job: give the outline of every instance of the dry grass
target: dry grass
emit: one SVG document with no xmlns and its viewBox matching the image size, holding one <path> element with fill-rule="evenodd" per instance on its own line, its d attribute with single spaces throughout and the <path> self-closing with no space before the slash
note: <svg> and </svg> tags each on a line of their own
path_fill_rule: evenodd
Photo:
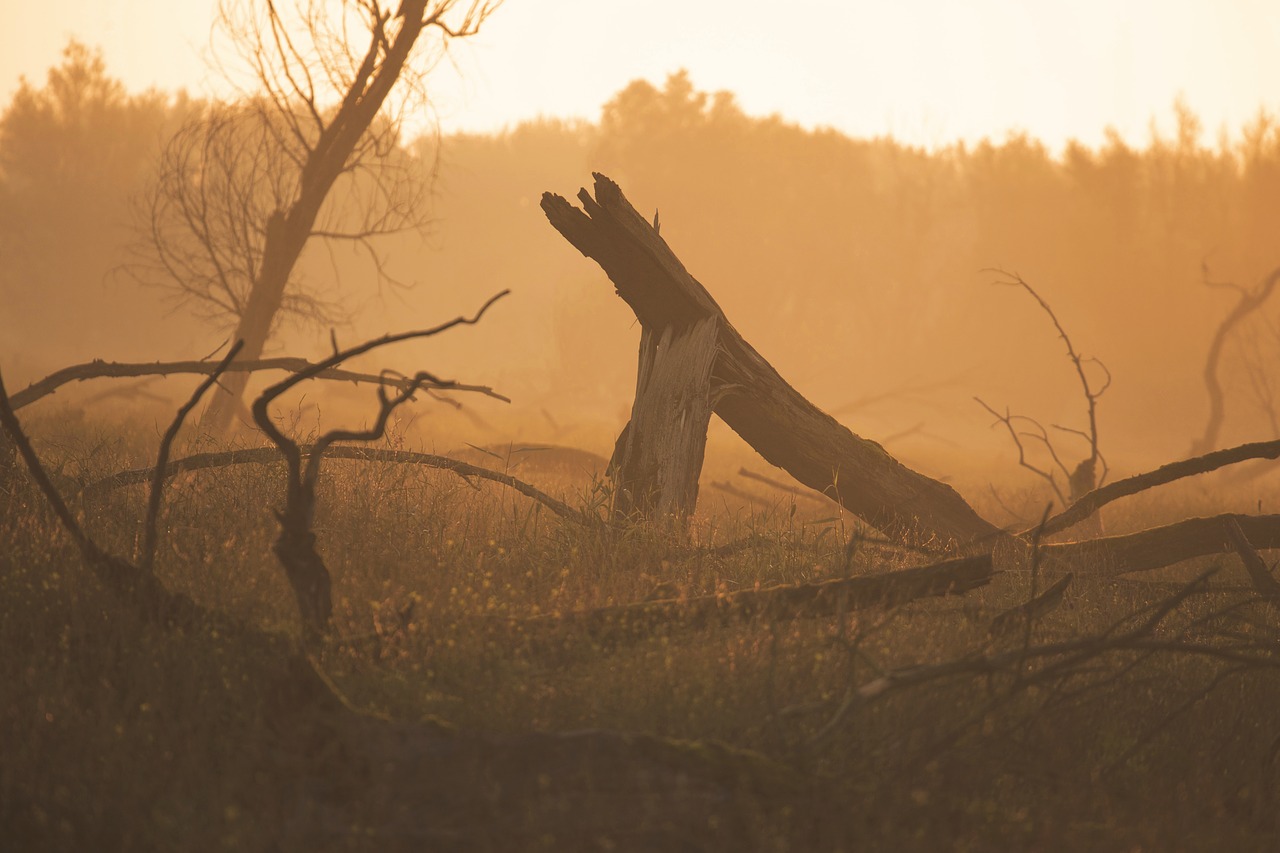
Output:
<svg viewBox="0 0 1280 853">
<path fill-rule="evenodd" d="M 507 732 L 613 729 L 731 745 L 793 768 L 812 784 L 807 810 L 762 811 L 760 849 L 1076 850 L 1273 849 L 1277 841 L 1280 674 L 1267 663 L 1246 666 L 1198 655 L 1115 651 L 1085 662 L 1068 678 L 1029 684 L 1018 680 L 1033 664 L 985 675 L 941 678 L 839 711 L 850 689 L 894 668 L 953 660 L 993 645 L 986 632 L 993 617 L 1029 595 L 1030 572 L 1011 572 L 966 597 L 918 601 L 894 610 L 692 633 L 674 629 L 607 649 L 569 632 L 535 641 L 510 631 L 509 620 L 662 596 L 687 596 L 884 570 L 920 561 L 864 545 L 846 562 L 845 542 L 853 527 L 822 508 L 731 509 L 717 499 L 696 523 L 695 540 L 720 543 L 753 534 L 755 546 L 720 557 L 641 530 L 614 537 L 572 526 L 512 492 L 426 468 L 327 462 L 315 530 L 334 579 L 336 637 L 321 663 L 352 705 L 401 720 L 436 719 L 468 728 Z M 280 663 L 272 652 L 224 637 L 161 632 L 120 609 L 86 572 L 37 495 L 19 478 L 0 499 L 0 833 L 36 849 L 281 849 L 298 819 L 273 781 L 281 770 L 265 710 Z M 292 596 L 270 551 L 282 472 L 273 466 L 244 466 L 182 475 L 169 487 L 156 564 L 166 583 L 208 606 L 288 635 L 296 630 Z M 1169 594 L 1169 583 L 1084 576 L 1029 638 L 1034 645 L 1094 634 Z M 67 478 L 84 480 L 146 461 L 146 442 L 138 435 L 35 423 L 41 451 Z M 131 486 L 81 509 L 102 544 L 132 555 L 146 495 Z M 1234 558 L 1223 558 L 1208 593 L 1190 598 L 1173 613 L 1161 636 L 1173 638 L 1248 582 Z M 1212 630 L 1228 630 L 1276 652 L 1276 616 L 1262 605 L 1247 605 Z M 578 480 L 575 506 L 604 501 L 603 487 Z M 385 841 L 356 829 L 351 849 L 391 850 Z M 1174 505 L 1143 504 L 1155 516 L 1183 511 Z M 1040 589 L 1061 574 L 1046 565 Z"/>
</svg>

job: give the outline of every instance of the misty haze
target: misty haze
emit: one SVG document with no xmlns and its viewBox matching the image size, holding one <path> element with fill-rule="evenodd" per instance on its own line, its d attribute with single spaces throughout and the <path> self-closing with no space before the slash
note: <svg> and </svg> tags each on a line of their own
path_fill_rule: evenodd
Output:
<svg viewBox="0 0 1280 853">
<path fill-rule="evenodd" d="M 0 110 L 0 846 L 15 850 L 1270 850 L 1280 845 L 1280 124 L 1275 91 L 1214 103 L 1207 68 L 1280 32 L 1280 15 L 1193 9 L 1216 52 L 1163 102 L 1136 106 L 1143 134 L 1094 121 L 1079 101 L 1113 88 L 1150 93 L 1150 80 L 1182 60 L 1090 7 L 1097 33 L 1032 14 L 1046 56 L 1078 46 L 1156 61 L 1142 89 L 1130 76 L 1067 68 L 1048 79 L 1029 116 L 929 142 L 812 118 L 822 102 L 872 83 L 829 75 L 827 51 L 812 58 L 816 89 L 800 92 L 804 42 L 744 23 L 739 53 L 769 46 L 804 118 L 748 106 L 774 91 L 742 69 L 742 87 L 706 83 L 696 69 L 760 64 L 737 55 L 733 39 L 691 11 L 688 30 L 647 52 L 649 13 L 625 3 L 577 68 L 502 48 L 531 11 L 518 1 L 224 0 L 182 12 L 183 26 L 209 33 L 201 76 L 145 87 L 117 76 L 114 26 L 100 33 L 67 22 L 60 53 L 37 72 L 17 66 Z M 442 93 L 471 75 L 495 92 L 523 65 L 548 92 L 487 130 Z M 582 11 L 572 29 L 521 35 L 553 54 L 604 24 Z M 592 113 L 555 96 L 622 74 Z M 956 95 L 957 111 L 986 114 L 980 90 Z M 884 40 L 912 39 L 909 27 L 887 11 Z M 1195 28 L 1171 11 L 1169 46 Z M 1017 27 L 976 11 L 981 28 Z"/>
</svg>

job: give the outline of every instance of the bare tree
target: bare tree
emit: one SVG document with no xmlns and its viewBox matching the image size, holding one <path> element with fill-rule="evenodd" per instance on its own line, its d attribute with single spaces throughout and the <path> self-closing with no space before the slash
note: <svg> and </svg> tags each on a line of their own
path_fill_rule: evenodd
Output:
<svg viewBox="0 0 1280 853">
<path fill-rule="evenodd" d="M 242 360 L 258 360 L 280 316 L 290 313 L 315 320 L 330 320 L 334 307 L 299 279 L 294 268 L 311 241 L 348 243 L 367 254 L 382 281 L 388 281 L 378 239 L 424 225 L 427 172 L 399 147 L 405 119 L 427 112 L 426 76 L 454 39 L 474 35 L 502 0 L 404 0 L 393 10 L 381 0 L 291 0 L 221 0 L 218 31 L 249 76 L 241 100 L 209 105 L 176 134 L 163 155 L 158 178 L 146 203 L 145 253 L 133 268 L 140 276 L 163 281 L 206 316 L 234 324 L 233 340 L 243 340 Z M 231 371 L 205 414 L 204 426 L 225 430 L 243 393 L 248 374 Z M 234 81 L 230 63 L 222 62 L 225 75 Z"/>
</svg>

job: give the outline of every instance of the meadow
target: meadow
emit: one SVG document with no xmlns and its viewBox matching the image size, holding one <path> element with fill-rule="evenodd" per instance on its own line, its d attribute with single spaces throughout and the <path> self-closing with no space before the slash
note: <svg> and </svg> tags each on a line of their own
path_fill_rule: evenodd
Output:
<svg viewBox="0 0 1280 853">
<path fill-rule="evenodd" d="M 221 620 L 177 627 L 149 621 L 90 572 L 26 475 L 11 468 L 0 491 L 0 716 L 0 832 L 20 849 L 897 850 L 1273 850 L 1278 828 L 1277 612 L 1231 554 L 1135 576 L 1112 576 L 1103 565 L 1003 564 L 990 584 L 964 594 L 795 618 L 752 617 L 701 627 L 669 622 L 603 636 L 564 615 L 639 601 L 696 602 L 700 597 L 883 572 L 940 560 L 927 543 L 884 542 L 833 506 L 738 478 L 736 495 L 722 487 L 747 459 L 710 459 L 688 537 L 650 525 L 586 525 L 564 519 L 507 487 L 417 465 L 326 460 L 313 530 L 334 580 L 334 631 L 307 659 L 341 707 L 287 696 L 300 658 L 296 603 L 271 548 L 283 487 L 282 464 L 249 464 L 178 474 L 165 489 L 155 574 Z M 84 489 L 107 475 L 152 463 L 156 436 L 136 423 L 77 419 L 53 405 L 24 418 L 37 449 L 91 535 L 106 550 L 131 559 L 139 550 L 147 488 Z M 603 519 L 610 487 L 587 454 L 493 448 L 469 456 L 517 476 Z M 1229 506 L 1232 494 L 1251 505 L 1265 484 L 1187 483 L 1108 508 L 1108 527 L 1117 532 Z M 1017 608 L 1072 572 L 1058 605 L 1032 613 Z M 1038 492 L 1007 492 L 988 517 L 1010 508 L 1037 515 Z M 385 446 L 404 449 L 412 440 L 393 431 Z M 211 447 L 195 438 L 175 456 Z"/>
</svg>

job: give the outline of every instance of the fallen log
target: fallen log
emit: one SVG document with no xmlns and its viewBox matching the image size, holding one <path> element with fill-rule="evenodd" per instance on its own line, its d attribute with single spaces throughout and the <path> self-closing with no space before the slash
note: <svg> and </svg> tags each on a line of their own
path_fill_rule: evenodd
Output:
<svg viewBox="0 0 1280 853">
<path fill-rule="evenodd" d="M 718 350 L 710 384 L 714 412 L 770 463 L 785 469 L 801 483 L 836 500 L 849 511 L 886 533 L 905 533 L 962 544 L 1000 536 L 1000 530 L 979 516 L 953 488 L 903 466 L 875 442 L 859 437 L 803 397 L 737 332 L 707 290 L 689 273 L 656 229 L 632 207 L 614 182 L 596 172 L 593 196 L 584 189 L 578 193 L 581 210 L 559 195 L 544 193 L 541 206 L 552 226 L 576 248 L 601 266 L 645 329 L 683 328 L 712 316 L 718 323 Z"/>
<path fill-rule="evenodd" d="M 535 640 L 564 631 L 604 644 L 651 636 L 659 631 L 677 629 L 694 631 L 756 621 L 774 622 L 834 615 L 874 607 L 891 607 L 921 598 L 961 594 L 990 583 L 995 573 L 989 553 L 919 567 L 876 574 L 681 599 L 662 599 L 524 619 L 514 624 L 517 632 Z"/>
<path fill-rule="evenodd" d="M 1280 515 L 1247 516 L 1227 513 L 1215 516 L 1193 518 L 1132 533 L 1076 542 L 1041 544 L 1040 551 L 1045 558 L 1065 561 L 1070 568 L 1081 573 L 1125 574 L 1161 568 L 1189 559 L 1234 551 L 1235 547 L 1228 532 L 1230 522 L 1236 522 L 1252 547 L 1260 549 L 1280 548 Z"/>
</svg>

